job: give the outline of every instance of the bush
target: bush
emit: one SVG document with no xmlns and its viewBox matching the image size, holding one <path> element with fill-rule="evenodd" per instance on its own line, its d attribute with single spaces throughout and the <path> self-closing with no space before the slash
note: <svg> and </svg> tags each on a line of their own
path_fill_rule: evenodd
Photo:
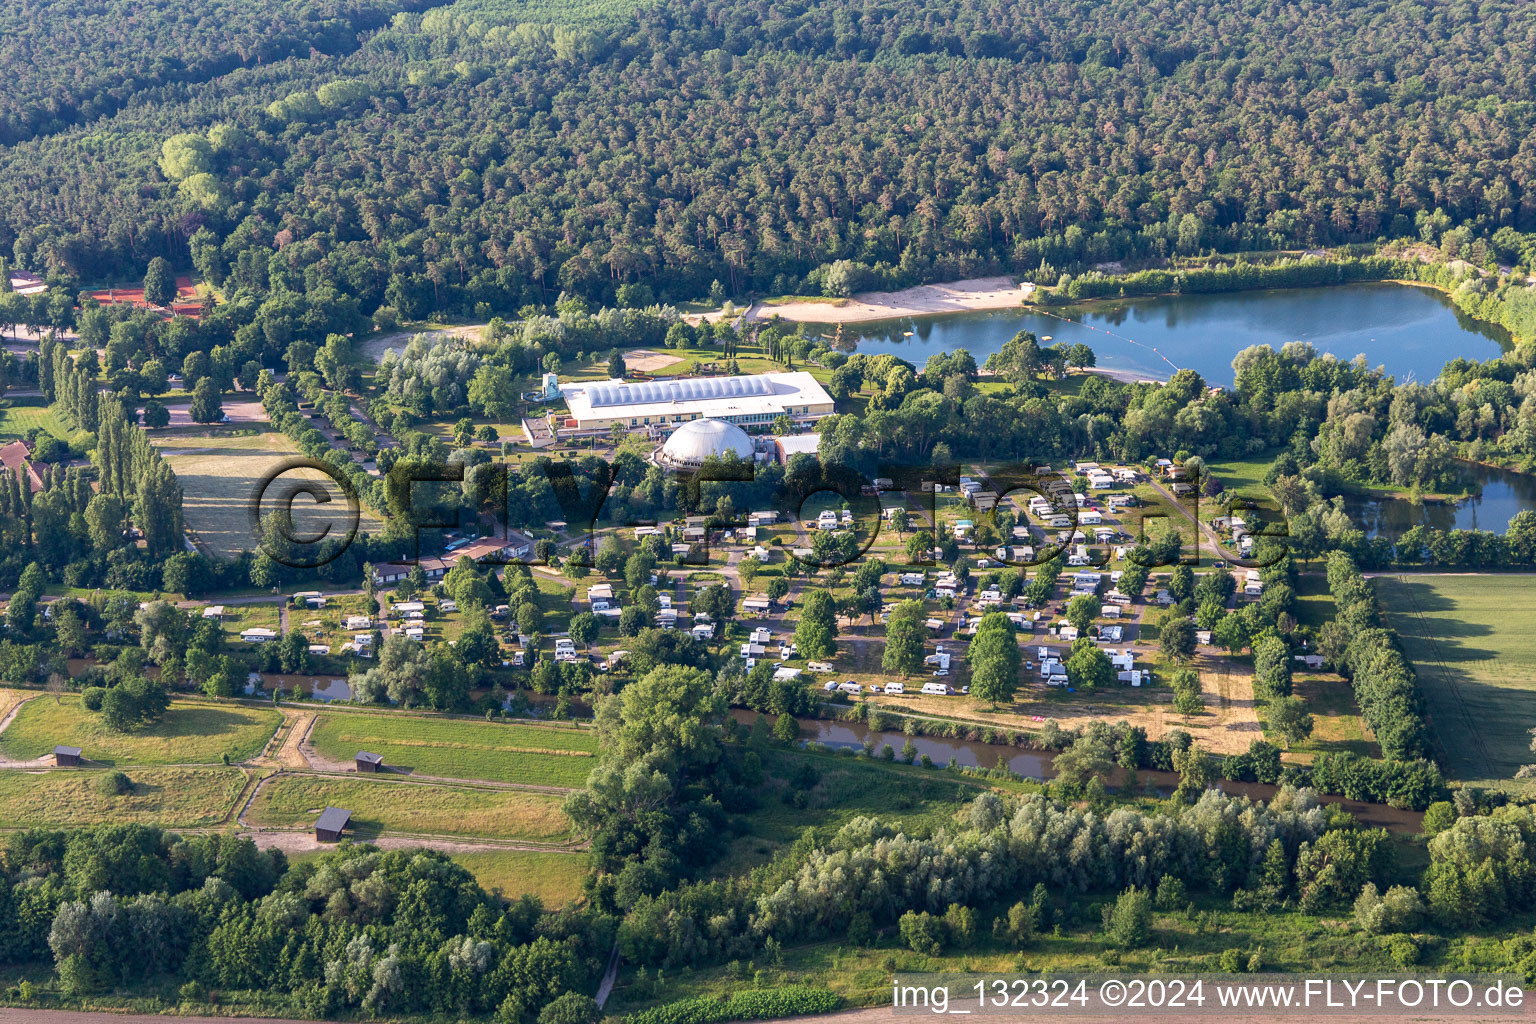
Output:
<svg viewBox="0 0 1536 1024">
<path fill-rule="evenodd" d="M 1417 891 L 1406 886 L 1393 886 L 1382 895 L 1373 883 L 1368 882 L 1363 887 L 1354 905 L 1354 916 L 1357 926 L 1369 934 L 1383 934 L 1410 930 L 1423 915 L 1424 905 Z"/>
<path fill-rule="evenodd" d="M 942 952 L 946 936 L 946 928 L 944 920 L 929 913 L 908 911 L 899 918 L 899 930 L 903 941 L 914 951 L 934 956 Z"/>
<path fill-rule="evenodd" d="M 1104 913 L 1104 922 L 1109 941 L 1115 946 L 1123 948 L 1146 945 L 1151 940 L 1151 899 L 1146 890 L 1133 887 L 1122 892 L 1112 907 L 1106 905 Z"/>
<path fill-rule="evenodd" d="M 132 792 L 134 786 L 130 778 L 123 772 L 119 770 L 114 770 L 106 773 L 97 780 L 97 789 L 100 794 L 111 797 L 122 795 Z"/>
<path fill-rule="evenodd" d="M 1420 949 L 1418 944 L 1412 937 L 1402 934 L 1391 936 L 1386 943 L 1387 952 L 1395 965 L 1402 969 L 1406 969 L 1417 964 L 1420 957 Z"/>
<path fill-rule="evenodd" d="M 663 1005 L 628 1015 L 624 1024 L 715 1024 L 722 1021 L 771 1019 L 792 1016 L 830 1013 L 842 1008 L 842 998 L 831 991 L 804 986 L 783 986 L 777 988 L 757 989 L 734 993 L 726 998 L 699 997 Z"/>
<path fill-rule="evenodd" d="M 538 1015 L 538 1024 L 594 1024 L 601 1017 L 601 1011 L 594 999 L 584 994 L 576 992 L 566 992 L 545 1006 Z"/>
<path fill-rule="evenodd" d="M 106 692 L 106 688 L 99 686 L 89 686 L 82 691 L 82 704 L 88 710 L 94 712 L 100 711 Z"/>
<path fill-rule="evenodd" d="M 1156 904 L 1159 909 L 1166 911 L 1174 911 L 1180 909 L 1186 905 L 1188 901 L 1185 883 L 1180 877 L 1164 874 L 1158 884 L 1156 895 Z"/>
<path fill-rule="evenodd" d="M 1458 816 L 1453 804 L 1448 801 L 1437 801 L 1429 806 L 1425 812 L 1422 829 L 1425 836 L 1432 837 L 1449 828 L 1454 824 Z"/>
</svg>

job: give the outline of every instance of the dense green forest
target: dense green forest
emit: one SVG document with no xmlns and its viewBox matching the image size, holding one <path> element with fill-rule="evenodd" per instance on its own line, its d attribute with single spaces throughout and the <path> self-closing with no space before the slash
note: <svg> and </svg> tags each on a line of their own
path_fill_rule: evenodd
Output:
<svg viewBox="0 0 1536 1024">
<path fill-rule="evenodd" d="M 394 12 L 431 6 L 430 0 L 205 0 L 186 4 L 159 4 L 128 0 L 85 3 L 48 0 L 15 0 L 0 9 L 0 54 L 8 70 L 7 88 L 0 97 L 0 144 L 8 144 L 109 115 L 135 100 L 166 101 L 179 95 L 172 87 L 199 83 L 235 69 L 319 53 L 347 53 L 359 46 L 359 33 L 381 27 Z"/>
<path fill-rule="evenodd" d="M 1366 241 L 1466 226 L 1480 237 L 1536 227 L 1536 200 L 1531 197 L 1536 11 L 1512 0 L 1315 5 L 1273 2 L 918 2 L 665 0 L 657 5 L 514 4 L 480 0 L 393 14 L 381 3 L 220 6 L 198 1 L 89 18 L 50 3 L 3 45 L 99 58 L 31 61 L 4 107 L 12 137 L 35 136 L 0 153 L 0 246 L 25 267 L 83 278 L 136 277 L 156 254 L 245 288 L 338 286 L 368 311 L 387 303 L 402 313 L 511 311 L 567 291 L 610 302 L 622 283 L 652 287 L 660 299 L 781 291 L 823 287 L 828 264 L 850 259 L 888 284 L 1183 253 Z M 280 248 L 292 274 L 269 282 L 264 264 Z M 292 39 L 308 30 L 316 50 L 300 55 Z"/>
</svg>

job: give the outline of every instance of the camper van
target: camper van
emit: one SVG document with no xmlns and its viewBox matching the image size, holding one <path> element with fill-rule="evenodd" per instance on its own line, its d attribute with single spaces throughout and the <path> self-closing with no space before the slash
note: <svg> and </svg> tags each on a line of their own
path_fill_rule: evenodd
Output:
<svg viewBox="0 0 1536 1024">
<path fill-rule="evenodd" d="M 885 685 L 885 693 L 888 695 L 904 695 L 904 684 L 900 682 L 890 682 Z"/>
<path fill-rule="evenodd" d="M 947 696 L 950 692 L 948 685 L 943 683 L 925 683 L 922 688 L 923 695 L 934 695 Z"/>
</svg>

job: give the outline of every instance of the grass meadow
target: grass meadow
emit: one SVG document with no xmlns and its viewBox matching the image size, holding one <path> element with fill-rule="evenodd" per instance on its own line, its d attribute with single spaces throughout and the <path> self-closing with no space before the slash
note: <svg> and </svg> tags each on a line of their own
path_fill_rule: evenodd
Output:
<svg viewBox="0 0 1536 1024">
<path fill-rule="evenodd" d="M 161 721 L 133 732 L 114 732 L 105 726 L 98 715 L 85 709 L 78 695 L 45 696 L 27 702 L 0 736 L 0 754 L 21 762 L 49 754 L 57 744 L 81 747 L 83 758 L 95 766 L 194 764 L 216 764 L 226 753 L 233 762 L 259 755 L 282 718 L 277 711 L 229 703 L 215 705 L 175 699 Z"/>
<path fill-rule="evenodd" d="M 564 845 L 572 839 L 571 823 L 562 810 L 560 794 L 418 783 L 369 778 L 340 778 L 281 774 L 263 783 L 245 817 L 251 824 L 273 827 L 308 827 L 322 808 L 334 805 L 352 810 L 352 832 L 363 841 L 383 832 L 490 838 Z"/>
<path fill-rule="evenodd" d="M 320 715 L 309 736 L 319 754 L 338 761 L 350 761 L 359 749 L 380 753 L 389 767 L 407 769 L 418 774 L 470 780 L 502 781 L 576 788 L 582 786 L 595 763 L 597 736 L 592 730 L 497 723 L 476 720 L 389 715 L 332 713 Z"/>
<path fill-rule="evenodd" d="M 1508 783 L 1521 765 L 1535 760 L 1529 749 L 1529 729 L 1536 724 L 1536 631 L 1531 628 L 1529 609 L 1536 594 L 1536 576 L 1415 575 L 1378 577 L 1374 583 L 1389 624 L 1398 631 L 1418 674 L 1418 683 L 1426 703 L 1435 742 L 1450 778 L 1487 783 Z"/>
<path fill-rule="evenodd" d="M 108 822 L 116 824 L 150 824 L 173 828 L 206 827 L 226 821 L 245 784 L 246 776 L 239 768 L 213 767 L 191 768 L 151 767 L 131 769 L 127 772 L 134 786 L 130 792 L 107 796 L 98 786 L 107 771 L 101 770 L 0 771 L 0 828 L 61 827 L 85 827 Z"/>
<path fill-rule="evenodd" d="M 259 546 L 252 514 L 264 484 L 286 466 L 304 458 L 290 439 L 272 430 L 259 433 L 234 436 L 161 435 L 155 440 L 183 486 L 185 524 L 202 550 L 211 556 L 228 559 Z M 317 469 L 296 468 L 275 479 L 259 503 L 262 514 L 291 504 L 297 536 L 316 536 L 329 526 L 333 534 L 344 534 L 351 526 L 349 506 L 334 480 Z M 322 490 L 331 499 L 325 505 L 292 489 L 307 484 Z M 365 520 L 372 516 L 365 507 L 358 511 Z"/>
<path fill-rule="evenodd" d="M 580 896 L 583 882 L 588 872 L 588 862 L 585 854 L 511 850 L 501 851 L 467 851 L 450 854 L 453 860 L 471 872 L 483 888 L 489 891 L 499 891 L 505 898 L 514 899 L 526 894 L 537 896 L 547 907 L 563 906 Z"/>
</svg>

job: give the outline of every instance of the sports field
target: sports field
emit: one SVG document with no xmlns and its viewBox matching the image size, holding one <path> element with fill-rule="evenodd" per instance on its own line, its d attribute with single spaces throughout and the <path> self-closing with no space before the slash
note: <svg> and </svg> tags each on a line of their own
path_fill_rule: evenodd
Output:
<svg viewBox="0 0 1536 1024">
<path fill-rule="evenodd" d="M 1377 577 L 1376 590 L 1390 625 L 1398 631 L 1418 673 L 1419 685 L 1426 701 L 1436 746 L 1450 777 L 1463 780 L 1489 782 L 1508 781 L 1523 764 L 1536 762 L 1527 730 L 1536 726 L 1536 636 L 1529 610 L 1536 595 L 1536 576 L 1425 575 Z"/>
<path fill-rule="evenodd" d="M 173 828 L 200 827 L 219 824 L 228 817 L 246 781 L 241 769 L 221 767 L 184 768 L 154 767 L 127 770 L 133 787 L 126 793 L 109 795 L 99 788 L 106 770 L 0 771 L 0 828 L 55 827 L 82 827 L 108 822 L 119 824 L 150 824 Z"/>
<path fill-rule="evenodd" d="M 350 763 L 359 749 L 382 754 L 386 765 L 424 775 L 463 779 L 514 782 L 575 788 L 583 785 L 594 764 L 598 738 L 592 730 L 495 723 L 468 719 L 425 718 L 402 715 L 321 714 L 310 733 L 309 740 L 319 754 L 334 761 Z"/>
<path fill-rule="evenodd" d="M 245 436 L 203 436 L 159 435 L 155 440 L 183 487 L 185 525 L 200 549 L 211 556 L 228 559 L 245 550 L 257 550 L 258 540 L 252 513 L 264 514 L 287 507 L 292 512 L 296 537 L 321 536 L 328 527 L 332 536 L 344 536 L 352 525 L 352 507 L 333 478 L 305 464 L 309 462 L 286 436 L 271 430 Z M 301 487 L 314 488 L 313 496 L 300 491 Z M 370 519 L 367 509 L 358 508 L 358 514 Z"/>
<path fill-rule="evenodd" d="M 90 766 L 117 765 L 216 764 L 227 753 L 231 761 L 240 761 L 260 753 L 282 718 L 277 711 L 227 703 L 215 705 L 176 699 L 159 722 L 133 732 L 114 732 L 104 725 L 99 715 L 86 709 L 77 695 L 43 695 L 24 704 L 0 736 L 0 755 L 18 761 L 29 761 L 52 752 L 55 745 L 77 746 Z"/>
<path fill-rule="evenodd" d="M 406 782 L 400 780 L 282 775 L 264 781 L 244 817 L 249 823 L 260 826 L 310 827 L 319 809 L 329 806 L 347 807 L 353 813 L 351 825 L 356 837 L 364 839 L 385 831 L 418 835 L 468 836 L 564 845 L 572 839 L 571 823 L 561 809 L 561 794 Z"/>
</svg>

